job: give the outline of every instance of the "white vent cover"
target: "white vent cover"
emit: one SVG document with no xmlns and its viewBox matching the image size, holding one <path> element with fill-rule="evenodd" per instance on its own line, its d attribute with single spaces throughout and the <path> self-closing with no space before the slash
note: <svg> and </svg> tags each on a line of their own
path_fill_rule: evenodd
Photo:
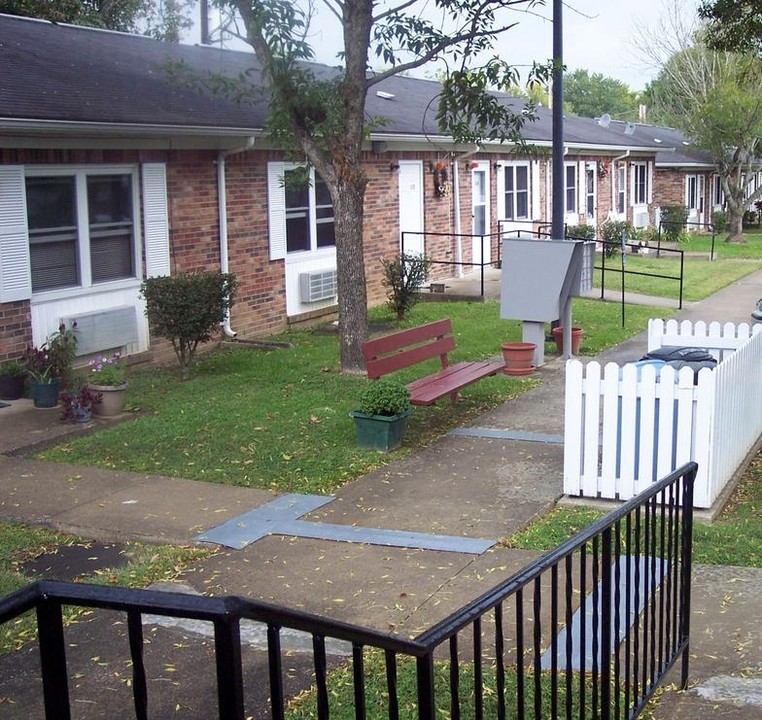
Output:
<svg viewBox="0 0 762 720">
<path fill-rule="evenodd" d="M 633 226 L 639 229 L 648 227 L 649 223 L 649 215 L 648 211 L 641 211 L 639 212 L 635 212 L 633 218 Z"/>
<path fill-rule="evenodd" d="M 70 327 L 76 321 L 77 337 L 76 355 L 81 356 L 117 348 L 122 348 L 138 341 L 136 308 L 132 306 L 123 306 L 105 310 L 70 316 L 62 319 L 66 326 Z"/>
<path fill-rule="evenodd" d="M 317 271 L 299 274 L 300 290 L 300 298 L 303 303 L 312 303 L 333 298 L 337 295 L 337 276 L 335 268 L 330 270 Z"/>
</svg>

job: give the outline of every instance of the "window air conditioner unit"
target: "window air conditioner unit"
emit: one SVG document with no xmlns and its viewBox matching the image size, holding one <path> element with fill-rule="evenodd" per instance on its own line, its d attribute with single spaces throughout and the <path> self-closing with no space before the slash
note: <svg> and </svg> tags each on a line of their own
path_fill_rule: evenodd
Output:
<svg viewBox="0 0 762 720">
<path fill-rule="evenodd" d="M 648 227 L 649 223 L 649 215 L 648 211 L 642 211 L 640 212 L 635 212 L 633 219 L 633 226 L 638 229 Z"/>
<path fill-rule="evenodd" d="M 337 295 L 337 273 L 335 269 L 318 271 L 299 274 L 300 290 L 300 298 L 302 303 L 312 303 L 333 298 Z"/>
</svg>

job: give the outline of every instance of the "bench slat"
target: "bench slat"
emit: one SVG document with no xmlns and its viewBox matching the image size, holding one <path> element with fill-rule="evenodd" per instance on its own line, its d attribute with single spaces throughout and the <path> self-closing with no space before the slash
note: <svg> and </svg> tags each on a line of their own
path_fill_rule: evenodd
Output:
<svg viewBox="0 0 762 720">
<path fill-rule="evenodd" d="M 437 357 L 444 358 L 441 362 L 443 367 L 447 367 L 447 353 L 453 351 L 456 347 L 454 339 L 450 337 L 445 337 L 426 344 L 407 349 L 403 349 L 381 357 L 366 359 L 366 368 L 369 379 L 377 379 L 382 376 Z"/>
<path fill-rule="evenodd" d="M 378 379 L 384 375 L 438 357 L 443 368 L 448 365 L 447 354 L 457 348 L 452 332 L 452 326 L 449 318 L 366 341 L 363 346 L 363 351 L 368 377 L 372 379 Z"/>
<path fill-rule="evenodd" d="M 375 380 L 383 376 L 434 358 L 439 357 L 442 369 L 407 385 L 411 393 L 411 402 L 415 405 L 430 405 L 447 395 L 455 402 L 459 390 L 487 376 L 494 375 L 505 367 L 502 362 L 492 361 L 461 362 L 449 367 L 448 353 L 457 349 L 450 319 L 445 319 L 366 341 L 363 346 L 363 351 L 368 377 Z"/>
<path fill-rule="evenodd" d="M 408 388 L 411 392 L 411 402 L 415 405 L 431 405 L 441 398 L 451 394 L 487 376 L 494 375 L 504 368 L 504 363 L 496 361 L 480 361 L 478 362 L 462 362 L 408 384 Z"/>
</svg>

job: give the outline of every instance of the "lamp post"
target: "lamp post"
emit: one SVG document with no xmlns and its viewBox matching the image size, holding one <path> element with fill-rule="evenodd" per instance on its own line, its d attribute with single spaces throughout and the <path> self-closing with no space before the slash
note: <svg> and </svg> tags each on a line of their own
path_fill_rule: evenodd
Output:
<svg viewBox="0 0 762 720">
<path fill-rule="evenodd" d="M 552 233 L 553 239 L 564 239 L 564 161 L 563 104 L 564 100 L 563 85 L 563 42 L 562 19 L 562 0 L 553 0 L 553 59 L 552 82 Z"/>
<path fill-rule="evenodd" d="M 564 135 L 563 130 L 563 105 L 564 101 L 563 82 L 563 43 L 562 0 L 553 0 L 553 51 L 552 124 L 552 239 L 562 241 L 565 237 L 564 211 L 565 207 Z M 560 320 L 563 327 L 563 358 L 571 358 L 572 326 L 571 297 L 569 294 L 561 310 Z"/>
</svg>

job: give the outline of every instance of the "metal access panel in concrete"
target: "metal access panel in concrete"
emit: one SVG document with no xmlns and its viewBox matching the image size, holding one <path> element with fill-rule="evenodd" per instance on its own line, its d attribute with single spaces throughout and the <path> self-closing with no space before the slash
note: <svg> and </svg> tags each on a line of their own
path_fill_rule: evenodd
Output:
<svg viewBox="0 0 762 720">
<path fill-rule="evenodd" d="M 507 239 L 503 241 L 501 284 L 501 318 L 535 322 L 548 322 L 558 319 L 565 302 L 570 295 L 578 294 L 583 256 L 583 243 L 563 240 Z"/>
</svg>

